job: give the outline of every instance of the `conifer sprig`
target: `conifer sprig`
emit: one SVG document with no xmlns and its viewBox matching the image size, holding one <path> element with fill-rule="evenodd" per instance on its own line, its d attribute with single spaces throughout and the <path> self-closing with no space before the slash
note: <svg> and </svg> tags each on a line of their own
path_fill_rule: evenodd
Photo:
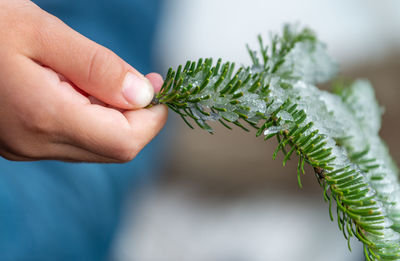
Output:
<svg viewBox="0 0 400 261">
<path fill-rule="evenodd" d="M 265 140 L 275 137 L 278 141 L 278 145 L 273 154 L 274 159 L 279 152 L 283 152 L 283 165 L 296 154 L 298 159 L 297 175 L 300 188 L 305 163 L 311 165 L 323 190 L 323 197 L 329 204 L 329 214 L 333 221 L 332 201 L 336 201 L 336 213 L 338 225 L 348 242 L 348 246 L 351 251 L 350 238 L 354 236 L 364 244 L 364 252 L 367 260 L 400 260 L 400 189 L 397 169 L 378 133 L 380 126 L 380 108 L 376 103 L 373 91 L 368 82 L 358 81 L 349 86 L 337 88 L 339 94 L 332 94 L 318 90 L 313 84 L 327 80 L 334 75 L 336 67 L 325 51 L 325 47 L 310 29 L 297 30 L 296 26 L 285 25 L 281 36 L 272 35 L 270 47 L 265 46 L 261 37 L 258 38 L 260 46 L 259 54 L 248 47 L 253 66 L 235 68 L 235 63 L 223 62 L 220 58 L 214 65 L 211 59 L 200 59 L 196 62 L 188 61 L 185 66 L 179 66 L 176 71 L 169 69 L 163 87 L 154 99 L 153 104 L 163 103 L 180 115 L 185 122 L 193 129 L 191 121 L 212 134 L 213 130 L 207 122 L 218 121 L 230 130 L 235 125 L 246 131 L 250 128 L 257 128 L 257 136 L 264 135 Z"/>
</svg>

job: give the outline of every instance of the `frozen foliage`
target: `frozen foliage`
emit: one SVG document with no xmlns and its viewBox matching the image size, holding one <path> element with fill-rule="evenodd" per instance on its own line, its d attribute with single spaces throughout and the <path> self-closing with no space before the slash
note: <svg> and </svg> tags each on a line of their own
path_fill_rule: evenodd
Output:
<svg viewBox="0 0 400 261">
<path fill-rule="evenodd" d="M 338 225 L 348 240 L 350 249 L 350 237 L 355 236 L 364 243 L 365 256 L 369 260 L 400 260 L 400 190 L 397 167 L 391 158 L 387 148 L 378 134 L 381 123 L 382 108 L 377 104 L 373 89 L 369 82 L 360 80 L 348 86 L 342 86 L 336 95 L 319 89 L 314 84 L 331 79 L 337 71 L 337 67 L 325 50 L 325 45 L 316 40 L 315 36 L 308 28 L 299 31 L 297 27 L 285 26 L 282 38 L 272 37 L 271 49 L 267 49 L 259 38 L 261 60 L 254 51 L 249 50 L 253 65 L 247 68 L 241 67 L 235 71 L 234 64 L 218 62 L 214 67 L 210 59 L 196 63 L 189 62 L 175 72 L 169 71 L 164 85 L 157 99 L 181 115 L 187 124 L 192 127 L 186 118 L 191 118 L 202 128 L 212 132 L 209 121 L 218 121 L 228 128 L 230 122 L 246 130 L 244 122 L 257 129 L 257 135 L 264 135 L 266 140 L 275 136 L 279 143 L 273 155 L 274 159 L 281 150 L 284 155 L 283 165 L 295 154 L 299 156 L 298 169 L 298 180 L 301 187 L 300 173 L 304 173 L 304 163 L 312 166 L 324 191 L 324 197 L 329 203 L 330 214 L 332 219 L 331 203 L 336 200 Z"/>
<path fill-rule="evenodd" d="M 285 61 L 278 71 L 283 72 L 291 72 L 293 76 L 297 77 L 308 83 L 319 83 L 324 82 L 332 78 L 336 73 L 337 69 L 336 65 L 330 56 L 326 53 L 325 49 L 325 45 L 321 43 L 314 44 L 309 42 L 297 42 L 294 47 L 287 55 Z"/>
<path fill-rule="evenodd" d="M 398 182 L 398 171 L 390 156 L 386 147 L 378 135 L 380 124 L 381 109 L 377 103 L 371 85 L 365 81 L 356 81 L 349 89 L 351 94 L 341 97 L 321 90 L 300 80 L 293 84 L 293 89 L 283 89 L 279 87 L 271 88 L 270 97 L 274 100 L 285 100 L 289 98 L 296 100 L 297 108 L 302 109 L 307 113 L 307 120 L 299 127 L 304 127 L 308 121 L 315 124 L 306 132 L 310 133 L 316 130 L 326 136 L 325 143 L 332 151 L 331 156 L 336 158 L 332 161 L 332 167 L 336 170 L 349 166 L 359 173 L 353 177 L 360 183 L 354 183 L 353 188 L 363 183 L 370 183 L 369 196 L 377 201 L 373 208 L 376 212 L 384 213 L 386 217 L 378 224 L 385 228 L 385 238 L 372 234 L 368 236 L 371 240 L 383 243 L 391 242 L 398 248 L 400 239 L 399 234 L 400 218 L 399 220 L 400 207 L 398 203 L 400 198 L 400 188 Z M 351 162 L 352 154 L 366 149 L 369 151 L 364 155 L 367 163 L 355 165 Z M 285 129 L 284 125 L 274 127 L 275 130 Z M 342 143 L 339 147 L 336 141 L 342 139 Z M 271 134 L 267 129 L 264 134 Z M 368 159 L 375 159 L 369 163 Z M 357 207 L 361 210 L 366 207 Z M 370 223 L 376 225 L 376 221 Z M 372 207 L 368 206 L 368 210 Z"/>
<path fill-rule="evenodd" d="M 381 117 L 383 110 L 377 103 L 375 98 L 374 89 L 368 81 L 364 80 L 358 80 L 353 83 L 351 87 L 343 90 L 345 95 L 342 95 L 347 105 L 353 113 L 357 119 L 361 127 L 366 131 L 370 133 L 377 134 L 381 126 Z"/>
<path fill-rule="evenodd" d="M 286 129 L 284 126 L 272 126 L 268 128 L 264 131 L 263 135 L 264 134 L 265 135 L 274 134 Z"/>
</svg>

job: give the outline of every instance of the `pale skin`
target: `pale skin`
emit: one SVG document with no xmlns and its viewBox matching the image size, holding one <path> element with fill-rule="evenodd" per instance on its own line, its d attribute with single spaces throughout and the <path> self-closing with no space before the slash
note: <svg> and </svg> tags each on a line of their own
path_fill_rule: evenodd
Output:
<svg viewBox="0 0 400 261">
<path fill-rule="evenodd" d="M 8 160 L 25 161 L 48 159 L 82 162 L 126 162 L 132 160 L 143 147 L 161 130 L 167 119 L 167 108 L 163 105 L 158 105 L 148 109 L 144 108 L 150 103 L 153 93 L 159 91 L 163 81 L 160 75 L 153 73 L 144 76 L 108 49 L 86 38 L 70 28 L 60 20 L 44 11 L 29 0 L 0 0 L 0 155 Z"/>
</svg>

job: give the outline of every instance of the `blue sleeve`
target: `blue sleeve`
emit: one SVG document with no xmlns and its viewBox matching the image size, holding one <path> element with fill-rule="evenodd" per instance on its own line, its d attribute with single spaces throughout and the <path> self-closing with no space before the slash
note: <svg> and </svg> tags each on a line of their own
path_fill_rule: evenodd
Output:
<svg viewBox="0 0 400 261">
<path fill-rule="evenodd" d="M 157 138 L 138 155 L 132 162 L 124 164 L 77 164 L 52 161 L 28 162 L 13 162 L 0 158 L 0 260 L 9 261 L 28 261 L 106 260 L 119 218 L 122 202 L 129 190 L 138 186 L 151 177 L 157 168 L 152 159 L 157 158 L 157 153 L 162 148 L 162 138 Z M 119 0 L 115 1 L 93 0 L 82 1 L 62 0 L 41 0 L 36 2 L 40 7 L 57 16 L 77 31 L 112 50 L 140 71 L 146 73 L 152 70 L 151 47 L 159 9 L 158 0 Z"/>
</svg>

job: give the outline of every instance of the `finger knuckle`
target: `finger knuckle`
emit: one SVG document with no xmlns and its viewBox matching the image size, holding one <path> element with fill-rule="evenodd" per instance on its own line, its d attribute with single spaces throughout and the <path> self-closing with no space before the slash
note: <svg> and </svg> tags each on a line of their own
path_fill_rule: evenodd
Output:
<svg viewBox="0 0 400 261">
<path fill-rule="evenodd" d="M 20 10 L 20 16 L 23 16 L 25 18 L 22 22 L 18 20 L 18 24 L 12 27 L 16 29 L 14 33 L 24 38 L 24 42 L 29 42 L 30 46 L 21 51 L 28 52 L 27 54 L 33 56 L 31 57 L 37 59 L 42 58 L 39 56 L 44 56 L 44 54 L 40 52 L 36 53 L 25 49 L 33 50 L 37 51 L 41 49 L 47 50 L 53 41 L 52 41 L 59 33 L 56 28 L 62 21 L 58 18 L 42 10 L 38 9 L 32 9 L 32 7 L 26 10 Z"/>
<path fill-rule="evenodd" d="M 30 159 L 22 157 L 21 157 L 11 153 L 3 151 L 0 150 L 0 153 L 1 157 L 2 157 L 10 161 L 26 161 Z"/>
<path fill-rule="evenodd" d="M 112 65 L 113 58 L 114 54 L 109 50 L 106 48 L 99 45 L 96 45 L 93 49 L 91 55 L 89 56 L 87 76 L 87 81 L 96 83 L 97 82 L 101 79 L 101 76 L 105 74 L 109 69 Z"/>
<path fill-rule="evenodd" d="M 34 159 L 36 156 L 33 144 L 27 140 L 25 139 L 18 139 L 12 138 L 2 142 L 2 147 L 0 150 L 0 154 L 7 159 L 12 160 L 16 160 L 16 158 L 25 158 Z"/>
<path fill-rule="evenodd" d="M 51 135 L 55 133 L 54 118 L 55 118 L 51 112 L 51 108 L 48 106 L 38 109 L 33 110 L 35 111 L 27 112 L 21 119 L 23 124 L 26 130 L 30 133 L 38 135 L 43 135 L 47 136 Z"/>
<path fill-rule="evenodd" d="M 139 149 L 138 145 L 131 142 L 123 142 L 125 143 L 120 144 L 117 149 L 115 153 L 115 159 L 121 162 L 128 162 L 134 159 L 138 153 L 140 149 Z"/>
<path fill-rule="evenodd" d="M 54 16 L 49 14 L 44 14 L 46 15 L 41 15 L 37 17 L 36 18 L 33 22 L 29 29 L 30 29 L 31 33 L 30 34 L 34 43 L 36 42 L 37 45 L 46 47 L 50 46 L 53 41 L 51 40 L 55 37 L 54 32 L 58 32 L 55 29 L 55 25 L 61 22 L 58 18 Z"/>
</svg>

